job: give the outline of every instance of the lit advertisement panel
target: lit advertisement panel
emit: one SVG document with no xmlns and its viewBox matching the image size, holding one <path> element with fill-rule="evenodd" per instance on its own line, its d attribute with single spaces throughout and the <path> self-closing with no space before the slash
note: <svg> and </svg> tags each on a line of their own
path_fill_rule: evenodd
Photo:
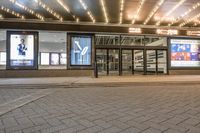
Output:
<svg viewBox="0 0 200 133">
<path fill-rule="evenodd" d="M 50 64 L 49 57 L 49 53 L 41 53 L 41 65 L 49 65 Z"/>
<path fill-rule="evenodd" d="M 57 53 L 52 53 L 51 56 L 51 65 L 59 65 L 59 54 Z"/>
<path fill-rule="evenodd" d="M 10 38 L 10 65 L 13 66 L 34 66 L 34 35 L 20 35 L 13 34 Z"/>
<path fill-rule="evenodd" d="M 200 40 L 184 39 L 172 39 L 170 40 L 171 48 L 171 67 L 200 67 Z"/>
<path fill-rule="evenodd" d="M 24 31 L 7 31 L 7 51 L 6 49 L 7 55 L 7 63 L 6 68 L 9 69 L 20 69 L 24 70 L 29 69 L 37 69 L 38 67 L 38 57 L 37 59 L 38 51 L 38 32 Z"/>
<path fill-rule="evenodd" d="M 71 65 L 91 65 L 91 52 L 92 42 L 92 38 L 90 37 L 72 37 L 71 40 Z"/>
</svg>

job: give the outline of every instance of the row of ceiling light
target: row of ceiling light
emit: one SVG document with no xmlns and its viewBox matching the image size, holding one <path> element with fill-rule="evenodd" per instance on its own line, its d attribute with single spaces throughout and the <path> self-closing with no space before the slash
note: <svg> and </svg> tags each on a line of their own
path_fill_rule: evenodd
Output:
<svg viewBox="0 0 200 133">
<path fill-rule="evenodd" d="M 168 25 L 168 26 L 172 26 L 173 24 L 177 23 L 181 20 L 184 20 L 179 26 L 181 27 L 191 22 L 196 22 L 195 25 L 200 24 L 200 21 L 198 21 L 199 16 L 200 18 L 200 13 L 186 20 L 183 18 L 193 11 L 199 7 L 200 7 L 200 2 L 199 2 L 195 4 L 189 9 L 178 17 L 176 18 L 171 19 L 169 24 Z M 38 18 L 39 19 L 43 21 L 45 20 L 45 17 L 29 8 L 24 5 L 23 5 L 16 0 L 8 0 L 11 2 L 22 9 Z M 56 18 L 62 22 L 63 21 L 63 17 L 47 5 L 40 0 L 34 0 L 38 5 L 54 16 Z M 166 18 L 186 1 L 187 0 L 180 0 L 177 4 L 162 17 L 157 20 L 156 24 L 158 27 L 164 20 Z M 147 17 L 143 24 L 146 25 L 155 14 L 163 3 L 166 1 L 164 0 L 159 0 L 156 4 L 155 6 Z M 79 0 L 80 3 L 83 8 L 87 13 L 88 17 L 89 16 L 93 23 L 97 22 L 96 21 L 93 14 L 92 13 L 88 8 L 88 7 L 84 1 L 85 0 Z M 132 24 L 133 24 L 138 20 L 140 12 L 142 8 L 147 0 L 140 0 L 139 5 L 135 14 L 132 20 Z M 72 17 L 77 21 L 75 22 L 79 22 L 79 18 L 71 12 L 69 8 L 63 1 L 64 0 L 56 0 L 68 13 L 72 15 Z M 107 23 L 109 23 L 109 18 L 106 7 L 105 0 L 100 0 L 101 7 L 104 14 L 106 24 Z M 125 0 L 120 0 L 119 20 L 119 24 L 122 24 L 123 22 L 123 16 L 124 6 Z M 5 12 L 13 14 L 13 15 L 22 19 L 25 19 L 25 17 L 19 13 L 15 12 L 8 8 L 2 6 L 1 10 L 5 11 Z M 0 18 L 3 18 L 3 15 L 0 14 Z"/>
</svg>

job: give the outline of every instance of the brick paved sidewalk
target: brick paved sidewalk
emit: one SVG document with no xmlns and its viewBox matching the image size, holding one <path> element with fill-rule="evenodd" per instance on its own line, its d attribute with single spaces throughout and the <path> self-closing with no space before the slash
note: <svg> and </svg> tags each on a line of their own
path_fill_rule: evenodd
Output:
<svg viewBox="0 0 200 133">
<path fill-rule="evenodd" d="M 125 84 L 144 84 L 146 83 L 151 84 L 151 83 L 155 84 L 155 83 L 159 84 L 166 83 L 171 84 L 171 83 L 175 84 L 179 83 L 180 85 L 181 83 L 188 84 L 200 84 L 200 75 L 144 75 L 137 75 L 133 76 L 108 76 L 96 78 L 88 77 L 60 77 L 40 78 L 14 78 L 0 79 L 0 87 L 7 87 L 9 84 L 9 87 L 21 86 L 30 85 L 34 87 L 34 86 L 47 87 L 57 85 L 65 86 L 80 85 L 78 86 L 85 85 L 103 85 L 108 84 L 106 85 Z"/>
<path fill-rule="evenodd" d="M 56 89 L 56 91 L 44 97 L 31 102 L 0 117 L 0 133 L 28 133 L 32 132 L 37 133 L 101 133 L 200 133 L 200 85 L 186 85 L 182 86 L 178 85 L 179 86 L 141 86 L 119 87 L 100 87 Z"/>
</svg>

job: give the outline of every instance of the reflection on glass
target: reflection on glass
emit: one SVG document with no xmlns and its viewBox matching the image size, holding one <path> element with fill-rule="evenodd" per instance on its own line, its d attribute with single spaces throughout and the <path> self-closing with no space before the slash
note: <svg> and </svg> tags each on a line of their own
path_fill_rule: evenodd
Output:
<svg viewBox="0 0 200 133">
<path fill-rule="evenodd" d="M 71 45 L 71 65 L 91 65 L 91 46 L 92 41 L 91 37 L 72 37 L 71 40 L 72 38 Z"/>
<path fill-rule="evenodd" d="M 118 75 L 119 73 L 119 50 L 109 50 L 109 74 L 112 75 Z"/>
<path fill-rule="evenodd" d="M 67 64 L 67 57 L 66 53 L 61 53 L 60 56 L 60 64 L 64 65 Z"/>
<path fill-rule="evenodd" d="M 142 50 L 134 50 L 134 73 L 137 74 L 143 74 L 144 72 L 144 57 L 143 54 L 144 56 L 144 51 Z"/>
<path fill-rule="evenodd" d="M 147 58 L 147 73 L 150 74 L 155 74 L 156 72 L 156 51 L 154 50 L 147 50 L 146 54 Z"/>
<path fill-rule="evenodd" d="M 167 74 L 167 51 L 162 50 L 158 50 L 157 54 L 158 52 L 158 73 L 165 74 Z"/>
<path fill-rule="evenodd" d="M 101 49 L 97 49 L 96 52 L 96 58 L 98 70 L 98 74 L 101 75 L 107 75 L 107 50 Z"/>
<path fill-rule="evenodd" d="M 57 53 L 52 53 L 51 56 L 51 65 L 59 65 L 59 54 Z"/>
<path fill-rule="evenodd" d="M 0 52 L 0 65 L 6 65 L 6 52 Z"/>
<path fill-rule="evenodd" d="M 41 53 L 41 65 L 49 65 L 50 64 L 49 59 L 49 53 Z"/>
<path fill-rule="evenodd" d="M 132 50 L 123 50 L 122 53 L 122 68 L 123 74 L 132 74 Z"/>
</svg>

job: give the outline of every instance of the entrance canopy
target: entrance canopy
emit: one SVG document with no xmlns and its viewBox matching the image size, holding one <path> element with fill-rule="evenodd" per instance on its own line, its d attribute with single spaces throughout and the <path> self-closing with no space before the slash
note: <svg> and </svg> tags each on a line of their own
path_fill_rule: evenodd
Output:
<svg viewBox="0 0 200 133">
<path fill-rule="evenodd" d="M 200 27 L 200 0 L 0 0 L 0 15 L 1 21 L 5 20 L 24 21 L 28 20 L 49 22 L 64 23 L 64 22 L 71 23 L 97 24 L 108 25 L 120 25 L 118 26 L 128 25 L 129 27 L 134 26 L 159 26 L 182 27 Z"/>
</svg>

